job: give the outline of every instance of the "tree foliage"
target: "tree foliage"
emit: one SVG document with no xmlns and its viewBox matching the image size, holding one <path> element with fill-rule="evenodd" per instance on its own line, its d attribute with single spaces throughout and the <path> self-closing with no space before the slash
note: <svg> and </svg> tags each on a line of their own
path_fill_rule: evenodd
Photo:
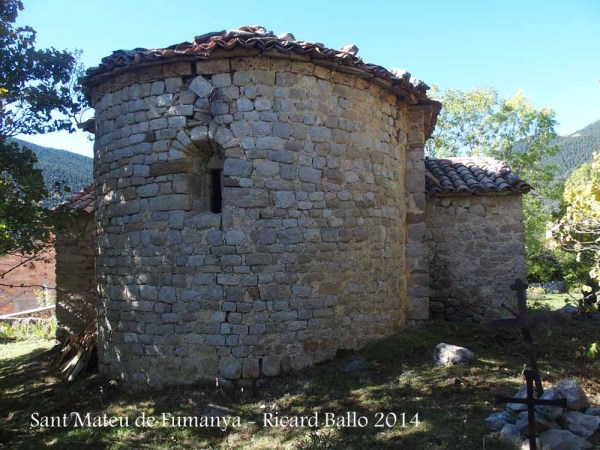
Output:
<svg viewBox="0 0 600 450">
<path fill-rule="evenodd" d="M 30 150 L 20 148 L 16 143 L 10 143 L 0 140 L 0 166 L 3 170 L 0 174 L 0 196 L 3 200 L 0 204 L 0 254 L 13 253 L 35 253 L 50 237 L 51 229 L 48 225 L 47 212 L 39 205 L 48 194 L 41 171 L 34 167 L 36 161 L 35 154 Z"/>
<path fill-rule="evenodd" d="M 558 149 L 551 141 L 556 137 L 554 112 L 550 109 L 535 109 L 521 92 L 511 98 L 501 99 L 496 90 L 489 88 L 478 88 L 471 91 L 447 90 L 441 96 L 443 107 L 433 134 L 426 146 L 426 152 L 433 157 L 477 156 L 495 158 L 508 163 L 512 169 L 537 189 L 552 179 L 552 168 L 542 162 L 543 157 L 555 154 Z"/>
<path fill-rule="evenodd" d="M 68 186 L 72 191 L 77 192 L 92 183 L 93 162 L 92 158 L 82 155 L 63 150 L 41 146 L 23 141 L 14 138 L 10 140 L 22 146 L 26 146 L 34 152 L 37 159 L 35 167 L 42 170 L 46 189 L 53 194 L 44 201 L 44 205 L 48 207 L 52 207 L 65 200 L 67 195 L 56 195 L 55 188 L 57 182 Z"/>
<path fill-rule="evenodd" d="M 20 0 L 3 0 L 0 4 L 0 66 L 0 137 L 4 138 L 21 134 L 33 134 L 64 130 L 73 131 L 73 124 L 71 120 L 81 108 L 84 100 L 78 87 L 76 74 L 80 68 L 74 53 L 53 49 L 36 49 L 35 45 L 36 33 L 30 26 L 16 27 L 14 23 L 19 11 L 24 8 Z"/>
<path fill-rule="evenodd" d="M 505 99 L 500 98 L 496 90 L 489 88 L 479 88 L 471 91 L 448 90 L 440 94 L 443 107 L 433 134 L 426 146 L 426 151 L 429 156 L 441 158 L 462 156 L 491 157 L 506 162 L 514 172 L 533 186 L 534 191 L 524 197 L 525 243 L 528 266 L 535 278 L 555 273 L 551 267 L 541 267 L 551 259 L 544 257 L 544 244 L 545 226 L 552 218 L 551 213 L 543 205 L 550 199 L 559 199 L 562 191 L 562 186 L 552 182 L 555 167 L 544 162 L 559 150 L 554 143 L 556 137 L 554 112 L 550 109 L 535 109 L 521 92 L 511 98 Z"/>
<path fill-rule="evenodd" d="M 579 259 L 586 257 L 594 259 L 589 274 L 591 278 L 600 281 L 600 153 L 594 153 L 594 161 L 590 164 L 584 164 L 571 175 L 565 184 L 564 199 L 566 206 L 566 212 L 559 222 L 558 227 L 558 239 L 563 249 L 577 254 Z"/>
<path fill-rule="evenodd" d="M 544 158 L 545 162 L 558 166 L 556 173 L 561 179 L 567 179 L 574 170 L 586 163 L 591 163 L 593 159 L 593 152 L 600 148 L 600 120 L 599 120 L 570 135 L 558 137 L 554 142 L 559 148 L 558 152 L 555 156 Z"/>
<path fill-rule="evenodd" d="M 82 106 L 82 96 L 77 84 L 78 66 L 76 57 L 72 53 L 53 49 L 36 49 L 35 44 L 36 32 L 30 27 L 16 27 L 14 23 L 23 7 L 21 0 L 3 0 L 0 4 L 0 43 L 2 50 L 0 54 L 0 198 L 0 255 L 9 252 L 32 254 L 46 246 L 52 230 L 52 224 L 41 202 L 50 194 L 45 187 L 42 172 L 35 168 L 36 158 L 33 152 L 8 141 L 9 137 L 19 134 L 31 134 L 63 130 L 74 131 L 72 119 Z"/>
</svg>

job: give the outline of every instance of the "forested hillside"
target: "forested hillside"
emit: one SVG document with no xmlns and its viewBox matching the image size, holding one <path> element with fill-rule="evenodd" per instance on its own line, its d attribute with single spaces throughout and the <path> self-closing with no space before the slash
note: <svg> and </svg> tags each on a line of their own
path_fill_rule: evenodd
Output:
<svg viewBox="0 0 600 450">
<path fill-rule="evenodd" d="M 565 179 L 576 169 L 586 162 L 591 162 L 593 152 L 600 152 L 600 120 L 599 120 L 576 132 L 571 135 L 558 137 L 555 142 L 560 148 L 558 154 L 553 157 L 546 160 L 549 164 L 554 164 L 558 166 L 557 173 L 558 177 Z"/>
<path fill-rule="evenodd" d="M 63 181 L 66 186 L 70 187 L 71 191 L 75 192 L 92 183 L 92 158 L 82 155 L 59 149 L 44 147 L 17 139 L 12 139 L 19 144 L 30 148 L 37 156 L 38 161 L 37 165 L 43 172 L 46 185 L 51 192 L 56 181 Z M 51 204 L 52 206 L 59 203 L 70 194 L 66 193 L 59 198 L 52 199 Z"/>
</svg>

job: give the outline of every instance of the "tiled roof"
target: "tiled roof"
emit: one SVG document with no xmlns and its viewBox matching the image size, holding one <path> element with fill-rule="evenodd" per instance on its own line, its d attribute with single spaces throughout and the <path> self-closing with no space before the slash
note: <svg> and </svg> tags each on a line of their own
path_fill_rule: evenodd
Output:
<svg viewBox="0 0 600 450">
<path fill-rule="evenodd" d="M 522 194 L 531 190 L 531 186 L 514 174 L 506 163 L 491 158 L 459 157 L 443 159 L 425 159 L 426 173 L 426 192 L 434 194 L 447 194 L 451 195 L 460 194 Z"/>
<path fill-rule="evenodd" d="M 426 91 L 430 88 L 418 79 L 412 78 L 410 73 L 399 69 L 386 69 L 377 65 L 364 63 L 356 54 L 359 50 L 353 45 L 343 47 L 339 50 L 330 49 L 319 43 L 298 40 L 290 33 L 276 35 L 261 26 L 243 26 L 236 30 L 213 32 L 195 37 L 192 42 L 184 42 L 159 49 L 136 48 L 128 51 L 124 50 L 114 51 L 112 55 L 104 58 L 99 66 L 88 69 L 83 81 L 84 85 L 95 85 L 97 80 L 131 68 L 161 63 L 168 59 L 175 61 L 190 61 L 208 59 L 216 51 L 232 51 L 236 49 L 256 50 L 258 54 L 281 53 L 290 55 L 290 59 L 310 59 L 316 64 L 329 65 L 364 78 L 373 78 L 381 80 L 399 93 L 414 96 L 414 100 L 439 104 L 426 98 Z"/>
<path fill-rule="evenodd" d="M 65 208 L 73 210 L 90 214 L 94 211 L 94 189 L 93 185 L 89 185 L 80 191 L 74 194 L 67 198 L 64 202 L 57 206 L 52 209 L 53 212 L 57 212 Z"/>
</svg>

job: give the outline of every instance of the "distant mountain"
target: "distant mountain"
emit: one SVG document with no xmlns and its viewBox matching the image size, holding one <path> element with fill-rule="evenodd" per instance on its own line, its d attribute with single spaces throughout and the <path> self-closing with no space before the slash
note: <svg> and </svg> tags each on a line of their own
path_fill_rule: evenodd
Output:
<svg viewBox="0 0 600 450">
<path fill-rule="evenodd" d="M 37 167 L 43 171 L 45 183 L 49 190 L 53 190 L 54 183 L 57 181 L 62 181 L 70 188 L 72 192 L 77 192 L 92 183 L 93 162 L 92 158 L 64 150 L 46 147 L 41 146 L 18 139 L 11 139 L 20 145 L 30 148 L 36 155 L 38 160 Z M 66 193 L 60 198 L 53 199 L 49 202 L 49 206 L 54 206 L 70 195 L 70 193 Z"/>
<path fill-rule="evenodd" d="M 557 138 L 554 143 L 558 145 L 560 149 L 558 153 L 553 157 L 545 159 L 545 162 L 559 166 L 556 173 L 559 178 L 566 179 L 576 169 L 586 162 L 591 162 L 593 152 L 600 152 L 600 120 L 599 120 L 570 135 Z"/>
</svg>

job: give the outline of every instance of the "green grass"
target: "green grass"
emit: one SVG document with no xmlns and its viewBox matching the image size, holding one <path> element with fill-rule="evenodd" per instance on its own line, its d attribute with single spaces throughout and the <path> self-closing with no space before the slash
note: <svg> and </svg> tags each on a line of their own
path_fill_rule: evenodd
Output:
<svg viewBox="0 0 600 450">
<path fill-rule="evenodd" d="M 153 392 L 131 393 L 96 374 L 69 384 L 59 380 L 50 364 L 53 355 L 48 342 L 16 342 L 0 346 L 0 449 L 4 444 L 7 448 L 172 449 L 204 448 L 211 449 L 461 449 L 483 449 L 483 418 L 502 407 L 493 406 L 494 394 L 513 395 L 522 382 L 521 371 L 526 360 L 524 343 L 518 333 L 485 329 L 475 324 L 461 323 L 431 322 L 415 329 L 407 329 L 385 340 L 374 343 L 362 352 L 350 353 L 302 372 L 263 381 L 258 387 L 224 390 L 213 385 L 180 386 Z M 600 404 L 600 362 L 586 359 L 578 350 L 600 339 L 600 323 L 594 319 L 578 318 L 554 329 L 538 328 L 534 331 L 542 377 L 547 386 L 567 377 L 579 381 L 594 404 Z M 178 416 L 199 416 L 209 402 L 232 408 L 241 419 L 241 425 L 222 431 L 218 429 L 161 427 L 143 428 L 134 426 L 134 420 L 143 414 L 160 419 L 162 412 Z M 337 427 L 301 428 L 263 427 L 261 413 L 276 410 L 281 415 L 309 415 L 330 412 L 342 415 L 353 411 L 368 418 L 370 423 L 364 428 Z M 72 411 L 128 417 L 131 426 L 122 428 L 31 428 L 31 414 L 36 411 L 42 416 L 61 415 Z M 436 368 L 432 362 L 433 348 L 440 342 L 462 345 L 474 350 L 478 359 L 469 367 Z M 377 413 L 399 417 L 405 412 L 407 426 L 374 427 Z M 367 369 L 352 373 L 343 373 L 342 368 L 354 356 L 366 360 Z M 485 444 L 486 449 L 500 449 L 505 447 L 488 439 Z M 407 423 L 418 413 L 420 422 L 418 426 Z"/>
<path fill-rule="evenodd" d="M 5 322 L 0 322 L 0 342 L 27 340 L 52 340 L 56 334 L 56 319 L 50 319 L 48 320 L 43 320 L 38 323 L 25 321 L 15 321 L 11 323 Z"/>
<path fill-rule="evenodd" d="M 536 289 L 529 289 L 527 292 L 528 303 L 537 307 L 546 307 L 552 310 L 557 310 L 563 307 L 568 303 L 574 305 L 576 305 L 577 300 L 581 297 L 581 293 L 573 294 L 564 293 L 562 294 L 550 294 L 544 293 L 540 290 Z"/>
</svg>

